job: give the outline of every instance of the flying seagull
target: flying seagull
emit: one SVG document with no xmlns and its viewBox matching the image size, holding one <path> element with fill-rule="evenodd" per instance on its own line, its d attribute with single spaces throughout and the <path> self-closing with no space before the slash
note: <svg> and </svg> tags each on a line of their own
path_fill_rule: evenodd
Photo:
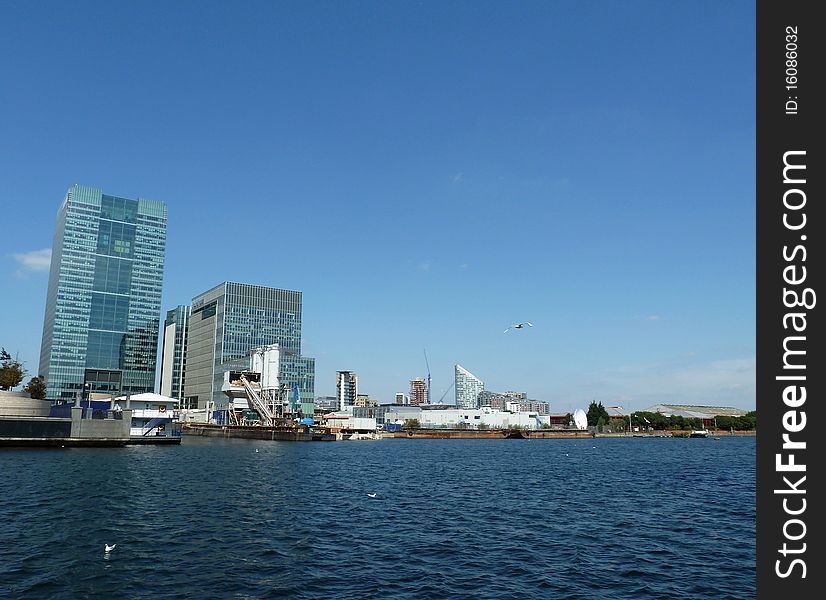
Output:
<svg viewBox="0 0 826 600">
<path fill-rule="evenodd" d="M 376 498 L 377 494 L 375 493 L 368 493 L 367 496 L 371 498 Z"/>
<path fill-rule="evenodd" d="M 532 323 L 528 322 L 521 322 L 523 323 L 518 323 L 511 326 L 506 329 L 503 333 L 507 333 L 510 329 L 521 329 L 525 327 L 526 326 L 533 327 Z"/>
<path fill-rule="evenodd" d="M 114 545 L 110 546 L 107 544 L 105 544 L 105 553 L 108 553 L 115 549 L 115 548 L 117 544 L 112 544 Z"/>
</svg>

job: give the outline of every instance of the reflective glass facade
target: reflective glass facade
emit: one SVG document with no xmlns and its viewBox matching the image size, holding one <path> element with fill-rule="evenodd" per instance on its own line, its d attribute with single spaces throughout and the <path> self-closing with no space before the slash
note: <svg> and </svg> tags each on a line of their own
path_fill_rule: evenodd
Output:
<svg viewBox="0 0 826 600">
<path fill-rule="evenodd" d="M 187 347 L 187 337 L 190 306 L 180 305 L 167 312 L 164 328 L 161 365 L 160 394 L 177 399 L 180 403 L 184 397 L 185 370 Z M 181 408 L 189 408 L 182 404 Z"/>
<path fill-rule="evenodd" d="M 103 194 L 101 190 L 77 185 L 70 188 L 58 212 L 47 295 L 39 373 L 46 378 L 48 400 L 72 401 L 88 382 L 92 391 L 128 393 L 154 392 L 155 372 L 168 208 L 161 202 L 143 199 L 132 200 Z"/>
<path fill-rule="evenodd" d="M 224 372 L 228 370 L 249 368 L 249 354 L 253 348 L 278 343 L 281 349 L 280 382 L 291 387 L 298 383 L 302 404 L 302 411 L 307 410 L 312 414 L 315 366 L 313 358 L 301 357 L 301 334 L 302 292 L 229 282 L 225 282 L 196 297 L 192 301 L 187 344 L 186 377 L 184 395 L 189 403 L 197 403 L 198 408 L 206 408 L 208 399 L 217 411 L 226 407 L 228 399 L 221 391 Z"/>
</svg>

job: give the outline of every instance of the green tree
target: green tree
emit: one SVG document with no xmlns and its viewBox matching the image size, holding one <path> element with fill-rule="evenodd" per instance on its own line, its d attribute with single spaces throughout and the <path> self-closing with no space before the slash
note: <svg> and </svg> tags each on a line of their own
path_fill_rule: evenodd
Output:
<svg viewBox="0 0 826 600">
<path fill-rule="evenodd" d="M 23 379 L 26 373 L 25 369 L 20 361 L 11 357 L 11 356 L 3 347 L 0 351 L 0 390 L 10 390 L 17 386 Z"/>
<path fill-rule="evenodd" d="M 611 417 L 608 424 L 611 431 L 617 432 L 626 430 L 628 423 L 625 418 L 617 417 Z"/>
<path fill-rule="evenodd" d="M 420 423 L 418 419 L 405 419 L 403 424 L 403 428 L 408 429 L 415 429 L 420 428 Z"/>
<path fill-rule="evenodd" d="M 33 399 L 40 399 L 42 400 L 46 398 L 46 386 L 42 376 L 36 376 L 31 378 L 23 390 L 24 392 L 28 392 Z"/>
<path fill-rule="evenodd" d="M 604 407 L 601 402 L 592 401 L 586 414 L 588 426 L 600 426 L 608 423 L 610 417 L 607 411 Z M 602 423 L 598 422 L 602 419 Z"/>
</svg>

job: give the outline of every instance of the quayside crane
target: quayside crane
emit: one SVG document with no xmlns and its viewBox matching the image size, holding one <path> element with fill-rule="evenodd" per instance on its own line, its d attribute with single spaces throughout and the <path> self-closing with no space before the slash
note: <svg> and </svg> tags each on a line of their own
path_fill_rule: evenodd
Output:
<svg viewBox="0 0 826 600">
<path fill-rule="evenodd" d="M 427 404 L 430 405 L 431 395 L 431 377 L 429 363 L 427 356 L 426 349 L 424 349 L 424 355 L 426 363 L 427 369 Z"/>
</svg>

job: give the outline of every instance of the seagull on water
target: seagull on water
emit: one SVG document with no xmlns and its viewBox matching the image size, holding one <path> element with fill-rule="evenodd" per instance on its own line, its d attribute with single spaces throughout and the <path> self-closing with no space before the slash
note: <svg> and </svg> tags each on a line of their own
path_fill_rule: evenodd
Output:
<svg viewBox="0 0 826 600">
<path fill-rule="evenodd" d="M 520 323 L 514 324 L 506 329 L 503 333 L 507 333 L 510 329 L 521 329 L 525 327 L 525 326 L 532 327 L 532 323 L 528 322 L 524 322 Z"/>
<path fill-rule="evenodd" d="M 107 553 L 107 554 L 113 550 L 114 550 L 117 544 L 112 544 L 114 545 L 110 546 L 107 544 L 105 544 L 105 553 Z"/>
<path fill-rule="evenodd" d="M 376 498 L 377 494 L 375 493 L 367 493 L 367 496 L 371 498 Z"/>
</svg>

